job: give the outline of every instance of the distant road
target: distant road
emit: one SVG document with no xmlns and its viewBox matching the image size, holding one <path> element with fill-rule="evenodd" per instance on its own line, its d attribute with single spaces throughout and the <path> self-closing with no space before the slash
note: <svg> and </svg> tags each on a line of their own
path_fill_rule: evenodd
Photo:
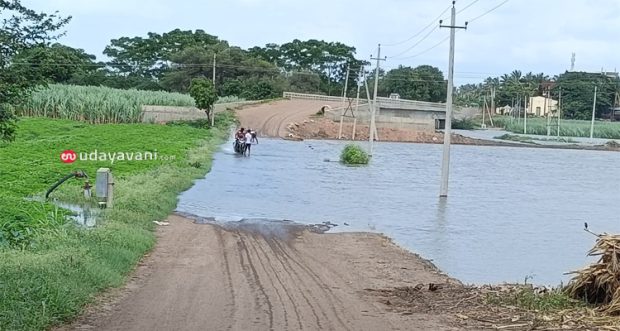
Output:
<svg viewBox="0 0 620 331">
<path fill-rule="evenodd" d="M 247 106 L 242 109 L 236 111 L 242 127 L 250 128 L 258 132 L 259 136 L 276 137 L 286 137 L 288 133 L 287 128 L 288 124 L 297 122 L 299 123 L 318 112 L 322 106 L 328 105 L 332 107 L 339 107 L 340 103 L 325 101 L 303 100 L 282 100 L 251 106 Z"/>
</svg>

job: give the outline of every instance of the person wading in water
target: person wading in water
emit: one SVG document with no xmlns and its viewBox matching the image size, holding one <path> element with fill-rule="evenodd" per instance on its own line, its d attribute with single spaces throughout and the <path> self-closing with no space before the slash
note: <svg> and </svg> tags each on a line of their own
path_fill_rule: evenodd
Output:
<svg viewBox="0 0 620 331">
<path fill-rule="evenodd" d="M 247 156 L 250 156 L 251 151 L 251 147 L 253 138 L 251 131 L 248 129 L 245 134 L 245 143 L 244 156 L 247 152 Z"/>
</svg>

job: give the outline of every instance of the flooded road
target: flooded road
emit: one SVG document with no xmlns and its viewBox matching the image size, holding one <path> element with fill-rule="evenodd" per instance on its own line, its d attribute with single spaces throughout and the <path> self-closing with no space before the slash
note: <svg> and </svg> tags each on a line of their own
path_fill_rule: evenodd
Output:
<svg viewBox="0 0 620 331">
<path fill-rule="evenodd" d="M 466 283 L 523 282 L 527 276 L 533 283 L 556 285 L 568 279 L 563 273 L 584 266 L 589 260 L 585 255 L 596 239 L 582 230 L 586 220 L 594 232 L 620 232 L 620 153 L 590 151 L 468 146 L 461 145 L 453 146 L 449 198 L 444 201 L 438 198 L 441 155 L 441 145 L 382 143 L 376 145 L 373 159 L 368 167 L 347 167 L 336 162 L 345 142 L 327 141 L 292 142 L 280 140 L 261 139 L 249 158 L 235 155 L 229 142 L 215 156 L 212 172 L 181 195 L 177 210 L 223 221 L 251 218 L 285 219 L 311 224 L 329 221 L 339 224 L 334 231 L 375 231 L 385 233 L 402 246 L 431 260 L 442 270 Z"/>
</svg>

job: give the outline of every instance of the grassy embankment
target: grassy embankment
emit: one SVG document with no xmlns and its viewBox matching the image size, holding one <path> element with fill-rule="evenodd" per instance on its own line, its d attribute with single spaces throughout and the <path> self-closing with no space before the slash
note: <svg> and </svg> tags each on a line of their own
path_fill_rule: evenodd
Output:
<svg viewBox="0 0 620 331">
<path fill-rule="evenodd" d="M 560 123 L 561 128 L 560 133 L 560 137 L 590 137 L 590 132 L 591 122 L 580 120 L 562 120 Z M 595 138 L 614 139 L 620 139 L 620 122 L 607 122 L 595 121 L 593 135 Z M 522 119 L 519 121 L 506 116 L 494 116 L 493 119 L 495 126 L 503 128 L 510 132 L 519 133 L 523 133 L 524 124 Z M 527 133 L 534 135 L 547 135 L 547 120 L 544 118 L 527 118 Z M 551 136 L 557 136 L 557 122 L 551 122 L 550 132 Z"/>
<path fill-rule="evenodd" d="M 209 170 L 212 155 L 227 133 L 227 129 L 234 119 L 230 113 L 218 114 L 215 129 L 206 129 L 188 125 L 112 124 L 95 125 L 67 120 L 24 118 L 20 120 L 17 141 L 0 146 L 0 266 L 0 330 L 39 330 L 70 320 L 103 289 L 120 286 L 142 256 L 152 248 L 155 242 L 153 221 L 165 219 L 176 206 L 178 194 L 191 186 L 193 180 L 201 177 Z M 101 215 L 98 226 L 92 229 L 80 228 L 64 216 L 68 213 L 48 203 L 25 200 L 27 197 L 40 196 L 57 180 L 71 171 L 83 170 L 93 178 L 99 166 L 111 168 L 115 176 L 115 206 Z M 78 152 L 141 152 L 157 150 L 159 160 L 139 161 L 77 161 L 71 164 L 61 163 L 59 156 L 64 149 L 72 149 Z M 81 180 L 71 179 L 52 194 L 68 202 L 81 200 Z"/>
</svg>

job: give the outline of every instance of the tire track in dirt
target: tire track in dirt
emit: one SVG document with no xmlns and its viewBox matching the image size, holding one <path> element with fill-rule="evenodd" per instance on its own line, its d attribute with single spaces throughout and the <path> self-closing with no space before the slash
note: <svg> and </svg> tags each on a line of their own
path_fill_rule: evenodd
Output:
<svg viewBox="0 0 620 331">
<path fill-rule="evenodd" d="M 283 288 L 286 294 L 286 289 L 275 271 L 272 266 L 263 262 L 263 259 L 257 250 L 257 247 L 260 247 L 260 242 L 257 241 L 256 238 L 250 235 L 247 238 L 248 245 L 252 250 L 256 258 L 259 263 L 257 264 L 263 272 L 266 278 L 271 285 L 271 287 L 276 294 L 277 297 L 280 304 L 276 306 L 278 306 L 282 313 L 282 317 L 284 321 L 285 328 L 288 329 L 289 328 L 288 319 L 288 313 L 286 309 L 287 303 L 283 299 L 280 292 Z M 278 282 L 280 282 L 280 286 L 276 286 L 276 282 L 273 281 L 275 277 Z M 274 273 L 270 273 L 266 266 L 270 266 L 273 272 Z"/>
<path fill-rule="evenodd" d="M 226 251 L 223 237 L 222 233 L 223 229 L 219 228 L 215 230 L 215 231 L 218 242 L 218 246 L 220 247 L 221 255 L 223 259 L 222 263 L 226 274 L 227 287 L 229 291 L 231 303 L 230 305 L 232 308 L 230 312 L 230 319 L 233 321 L 237 313 L 237 308 L 235 291 L 235 287 L 233 283 L 232 276 L 230 268 L 230 263 L 228 257 L 228 252 Z M 232 324 L 230 324 L 226 330 L 232 330 Z"/>
<path fill-rule="evenodd" d="M 329 301 L 330 309 L 333 314 L 344 330 L 350 330 L 347 324 L 342 319 L 340 316 L 340 312 L 346 310 L 342 302 L 340 301 L 340 307 L 336 307 L 334 300 L 339 301 L 329 287 L 325 285 L 325 284 L 316 273 L 299 262 L 288 253 L 281 243 L 276 240 L 270 239 L 268 241 L 274 252 L 276 257 L 284 264 L 288 265 L 290 269 L 295 273 L 301 282 L 303 282 L 302 277 L 297 272 L 291 262 L 297 265 L 305 275 L 309 276 L 320 294 L 321 292 L 325 298 Z M 326 319 L 327 315 L 325 315 Z"/>
<path fill-rule="evenodd" d="M 257 245 L 253 245 L 254 251 L 264 270 L 267 278 L 270 279 L 276 293 L 280 299 L 284 313 L 285 323 L 288 329 L 288 314 L 287 307 L 289 302 L 294 311 L 297 324 L 300 329 L 303 328 L 301 316 L 297 307 L 296 302 L 292 297 L 285 284 L 284 278 L 281 278 L 280 271 L 276 270 L 275 266 L 271 262 L 271 260 L 264 251 L 261 244 L 262 238 L 254 236 L 250 236 L 250 240 L 254 241 Z M 288 299 L 286 303 L 282 298 L 280 291 L 284 292 Z M 272 279 L 275 278 L 277 281 L 279 286 L 276 287 Z M 267 269 L 268 265 L 271 272 Z M 260 254 L 258 250 L 260 250 L 262 254 Z"/>
<path fill-rule="evenodd" d="M 299 285 L 298 293 L 304 298 L 308 306 L 316 321 L 316 326 L 320 329 L 324 328 L 322 322 L 321 324 L 321 319 L 318 315 L 317 310 L 321 314 L 325 321 L 329 321 L 329 317 L 322 307 L 318 304 L 321 302 L 319 297 L 316 296 L 314 292 L 303 279 L 292 267 L 292 266 L 282 259 L 279 253 L 272 248 L 272 252 L 274 253 L 275 259 L 279 261 L 288 275 L 292 282 Z M 312 301 L 308 300 L 312 298 Z"/>
<path fill-rule="evenodd" d="M 456 330 L 453 316 L 415 314 L 405 316 L 392 311 L 363 289 L 368 288 L 378 289 L 404 285 L 422 281 L 438 283 L 446 282 L 447 277 L 428 272 L 426 264 L 418 257 L 404 252 L 377 235 L 365 234 L 322 235 L 303 231 L 303 226 L 285 227 L 275 234 L 269 231 L 261 232 L 258 224 L 251 227 L 193 223 L 190 219 L 177 215 L 167 218 L 171 225 L 157 228 L 158 241 L 155 248 L 141 263 L 128 286 L 120 290 L 121 294 L 107 296 L 100 299 L 72 324 L 60 327 L 54 330 L 102 330 L 106 331 L 179 330 L 320 330 L 355 331 L 396 330 Z M 280 238 L 281 232 L 290 233 Z"/>
<path fill-rule="evenodd" d="M 269 329 L 273 330 L 274 323 L 273 316 L 273 307 L 271 302 L 260 280 L 259 276 L 253 263 L 248 249 L 242 234 L 237 232 L 238 238 L 238 242 L 241 254 L 242 257 L 244 252 L 248 263 L 247 264 L 245 271 L 246 278 L 248 278 L 249 284 L 254 286 L 253 290 L 260 293 L 267 306 L 267 313 L 269 320 Z M 255 302 L 258 306 L 257 308 L 262 309 L 261 304 L 259 296 L 255 296 Z M 249 266 L 249 269 L 246 268 Z"/>
<path fill-rule="evenodd" d="M 302 298 L 305 303 L 306 303 L 316 322 L 316 326 L 320 329 L 322 329 L 322 324 L 320 319 L 314 306 L 306 295 L 303 291 L 298 290 L 297 292 Z M 291 287 L 286 287 L 283 282 L 283 287 L 293 306 L 297 315 L 299 327 L 303 329 L 302 323 L 302 319 L 297 308 L 298 303 L 292 299 Z M 299 284 L 292 276 L 290 272 L 283 263 L 279 261 L 283 271 L 289 280 L 288 284 Z M 273 260 L 268 256 L 273 255 L 267 253 L 262 247 L 258 246 L 266 259 L 269 265 L 271 265 L 275 275 L 279 275 L 279 271 L 275 271 Z M 264 242 L 267 239 L 263 238 Z"/>
</svg>

